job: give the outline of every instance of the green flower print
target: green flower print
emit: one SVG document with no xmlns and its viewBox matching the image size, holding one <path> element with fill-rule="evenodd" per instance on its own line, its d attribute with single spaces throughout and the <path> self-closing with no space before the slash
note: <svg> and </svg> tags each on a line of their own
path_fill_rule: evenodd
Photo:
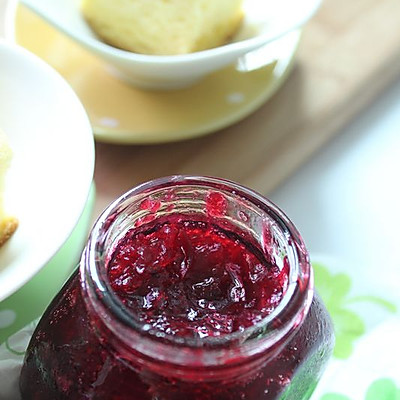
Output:
<svg viewBox="0 0 400 400">
<path fill-rule="evenodd" d="M 393 380 L 384 378 L 373 382 L 368 389 L 365 400 L 400 400 L 400 388 L 398 388 Z"/>
<path fill-rule="evenodd" d="M 383 378 L 373 382 L 369 387 L 365 396 L 365 400 L 400 400 L 400 388 L 398 388 L 393 380 L 387 378 Z M 351 400 L 350 398 L 344 395 L 335 393 L 328 393 L 321 397 L 320 400 Z"/>
<path fill-rule="evenodd" d="M 352 354 L 354 342 L 365 333 L 365 324 L 362 318 L 355 312 L 348 308 L 351 304 L 358 302 L 368 302 L 373 303 L 385 308 L 391 312 L 396 312 L 396 306 L 386 300 L 373 296 L 361 296 L 350 298 L 348 297 L 351 287 L 351 279 L 348 275 L 343 273 L 331 274 L 326 267 L 318 263 L 313 263 L 315 275 L 315 285 L 327 308 L 332 318 L 335 327 L 336 343 L 334 351 L 334 357 L 341 359 L 346 359 Z M 342 400 L 339 398 L 329 398 L 323 400 Z"/>
<path fill-rule="evenodd" d="M 319 400 L 350 400 L 350 398 L 344 395 L 333 393 L 328 393 L 330 394 L 326 394 Z"/>
</svg>

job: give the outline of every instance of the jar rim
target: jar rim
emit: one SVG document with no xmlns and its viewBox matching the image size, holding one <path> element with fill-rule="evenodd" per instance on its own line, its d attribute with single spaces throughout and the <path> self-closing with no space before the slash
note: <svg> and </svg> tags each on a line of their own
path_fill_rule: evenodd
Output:
<svg viewBox="0 0 400 400">
<path fill-rule="evenodd" d="M 136 186 L 111 203 L 98 218 L 91 231 L 88 242 L 81 259 L 81 280 L 88 293 L 86 301 L 90 301 L 92 306 L 100 300 L 101 306 L 97 309 L 105 324 L 128 345 L 138 334 L 142 335 L 141 339 L 153 344 L 161 337 L 145 327 L 146 323 L 135 320 L 132 315 L 112 289 L 107 279 L 107 271 L 101 264 L 101 251 L 98 240 L 107 228 L 124 203 L 134 196 L 152 191 L 159 188 L 167 188 L 171 186 L 198 186 L 228 190 L 235 195 L 244 197 L 263 211 L 267 212 L 280 227 L 285 228 L 290 247 L 293 251 L 294 263 L 289 270 L 289 280 L 287 289 L 277 307 L 269 314 L 256 323 L 242 330 L 224 334 L 220 336 L 211 336 L 193 339 L 170 335 L 163 336 L 163 341 L 156 346 L 181 345 L 194 349 L 203 348 L 216 348 L 223 343 L 239 342 L 243 344 L 245 340 L 248 353 L 258 353 L 262 341 L 264 349 L 270 347 L 278 341 L 287 336 L 302 322 L 310 307 L 313 295 L 313 277 L 308 254 L 303 241 L 297 229 L 283 211 L 267 198 L 249 188 L 228 180 L 220 178 L 191 175 L 173 175 L 149 181 Z M 265 333 L 262 340 L 253 340 L 256 333 L 261 330 Z M 113 324 L 109 323 L 112 316 Z"/>
</svg>

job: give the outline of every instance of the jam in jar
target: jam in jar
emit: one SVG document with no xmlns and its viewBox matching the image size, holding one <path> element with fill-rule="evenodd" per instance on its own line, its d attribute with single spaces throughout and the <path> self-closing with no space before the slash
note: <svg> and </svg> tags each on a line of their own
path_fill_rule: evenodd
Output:
<svg viewBox="0 0 400 400">
<path fill-rule="evenodd" d="M 313 277 L 306 248 L 298 232 L 282 211 L 264 197 L 235 183 L 216 178 L 189 176 L 173 176 L 145 183 L 131 190 L 111 205 L 96 221 L 82 256 L 80 266 L 50 305 L 40 321 L 28 347 L 20 379 L 22 399 L 41 400 L 73 399 L 120 400 L 258 400 L 267 399 L 304 400 L 310 397 L 331 354 L 334 340 L 331 320 L 313 287 Z"/>
</svg>

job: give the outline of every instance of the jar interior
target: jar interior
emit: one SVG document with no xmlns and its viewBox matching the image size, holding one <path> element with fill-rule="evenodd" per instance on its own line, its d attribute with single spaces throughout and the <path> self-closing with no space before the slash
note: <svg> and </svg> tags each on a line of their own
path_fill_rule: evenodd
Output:
<svg viewBox="0 0 400 400">
<path fill-rule="evenodd" d="M 102 256 L 106 265 L 116 246 L 130 229 L 147 229 L 172 215 L 179 215 L 183 218 L 200 221 L 206 221 L 221 227 L 238 235 L 248 242 L 254 245 L 256 249 L 262 253 L 266 260 L 278 266 L 281 271 L 287 258 L 292 270 L 296 263 L 295 256 L 292 246 L 288 246 L 289 232 L 285 232 L 276 220 L 276 215 L 272 215 L 266 210 L 253 203 L 236 191 L 227 190 L 223 187 L 207 187 L 201 188 L 190 185 L 176 185 L 167 189 L 161 188 L 138 194 L 124 201 L 107 221 L 107 231 L 101 246 L 105 252 Z"/>
</svg>

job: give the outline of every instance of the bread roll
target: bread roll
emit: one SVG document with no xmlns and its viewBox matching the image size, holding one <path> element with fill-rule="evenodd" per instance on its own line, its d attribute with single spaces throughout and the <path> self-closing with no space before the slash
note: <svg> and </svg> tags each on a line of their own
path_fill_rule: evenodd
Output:
<svg viewBox="0 0 400 400">
<path fill-rule="evenodd" d="M 239 28 L 243 15 L 241 7 L 243 0 L 100 0 L 82 0 L 81 6 L 82 12 L 88 23 L 97 35 L 106 42 L 116 47 L 133 52 L 151 55 L 174 55 L 195 52 L 219 46 L 227 42 Z"/>
<path fill-rule="evenodd" d="M 18 222 L 16 218 L 11 216 L 7 215 L 4 209 L 4 185 L 5 175 L 10 165 L 12 156 L 12 152 L 8 142 L 7 138 L 4 133 L 0 131 L 0 247 L 10 238 L 17 228 Z"/>
</svg>

